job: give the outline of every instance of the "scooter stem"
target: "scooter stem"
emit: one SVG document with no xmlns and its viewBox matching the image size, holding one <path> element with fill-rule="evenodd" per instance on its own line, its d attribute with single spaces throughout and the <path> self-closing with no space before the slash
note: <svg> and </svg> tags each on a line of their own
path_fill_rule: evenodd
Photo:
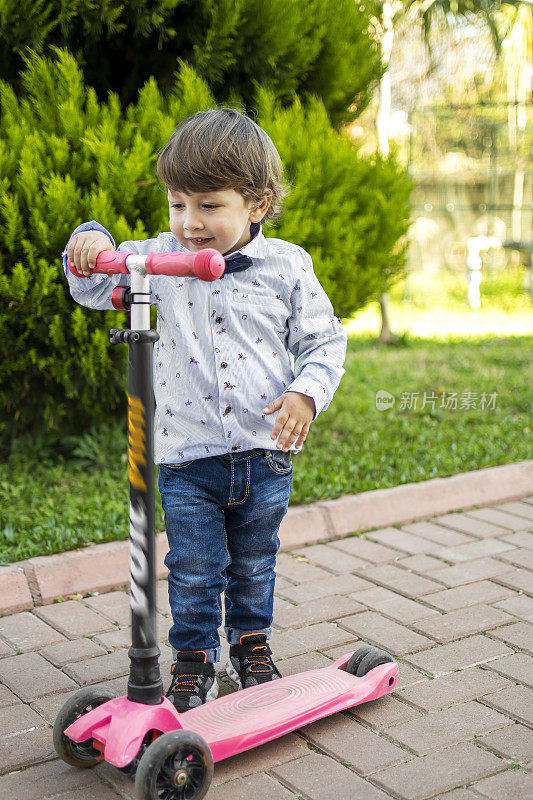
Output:
<svg viewBox="0 0 533 800">
<path fill-rule="evenodd" d="M 156 633 L 154 472 L 153 467 L 153 430 L 154 402 L 152 384 L 153 343 L 159 338 L 157 332 L 150 329 L 150 279 L 141 265 L 129 264 L 131 278 L 131 330 L 126 332 L 129 352 L 128 396 L 129 464 L 130 499 L 130 574 L 132 633 L 132 645 L 129 650 L 130 670 L 128 685 L 128 697 L 131 701 L 153 705 L 161 703 L 163 689 L 158 660 L 160 654 Z"/>
</svg>

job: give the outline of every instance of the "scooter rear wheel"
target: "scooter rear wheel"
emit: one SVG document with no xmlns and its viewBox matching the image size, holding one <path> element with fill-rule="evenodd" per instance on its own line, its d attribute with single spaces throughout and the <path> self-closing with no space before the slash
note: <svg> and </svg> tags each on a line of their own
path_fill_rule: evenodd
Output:
<svg viewBox="0 0 533 800">
<path fill-rule="evenodd" d="M 387 663 L 393 662 L 394 658 L 387 652 L 378 648 L 367 645 L 357 650 L 351 657 L 346 666 L 346 671 L 358 677 L 362 677 L 377 666 Z"/>
<path fill-rule="evenodd" d="M 60 710 L 53 727 L 53 741 L 55 750 L 62 760 L 68 764 L 80 768 L 89 768 L 94 766 L 102 760 L 102 754 L 93 747 L 92 739 L 82 742 L 75 742 L 64 734 L 64 730 L 84 714 L 108 701 L 117 697 L 117 693 L 108 687 L 89 686 L 81 689 L 74 693 L 65 703 Z"/>
<path fill-rule="evenodd" d="M 202 737 L 192 731 L 176 730 L 159 736 L 146 750 L 140 760 L 135 779 L 135 789 L 138 800 L 200 800 L 208 791 L 213 776 L 213 759 L 209 746 Z"/>
</svg>

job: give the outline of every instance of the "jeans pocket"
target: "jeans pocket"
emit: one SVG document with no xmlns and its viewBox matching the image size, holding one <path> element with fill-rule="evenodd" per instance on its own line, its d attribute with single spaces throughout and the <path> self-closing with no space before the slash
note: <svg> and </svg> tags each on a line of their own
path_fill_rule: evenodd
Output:
<svg viewBox="0 0 533 800">
<path fill-rule="evenodd" d="M 265 459 L 270 469 L 277 474 L 282 475 L 287 475 L 292 471 L 293 467 L 290 451 L 285 452 L 276 450 L 265 450 Z"/>
</svg>

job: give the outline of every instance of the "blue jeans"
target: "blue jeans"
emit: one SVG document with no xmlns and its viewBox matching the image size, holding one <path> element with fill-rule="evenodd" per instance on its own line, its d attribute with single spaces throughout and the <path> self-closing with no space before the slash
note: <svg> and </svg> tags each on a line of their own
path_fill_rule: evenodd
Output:
<svg viewBox="0 0 533 800">
<path fill-rule="evenodd" d="M 168 636 L 174 651 L 206 650 L 208 661 L 215 662 L 220 658 L 220 641 L 218 630 L 222 622 L 221 593 L 225 591 L 225 630 L 230 644 L 237 644 L 241 634 L 252 631 L 265 633 L 269 638 L 272 621 L 276 555 L 279 545 L 278 530 L 288 506 L 293 477 L 290 453 L 276 450 L 256 449 L 193 460 L 179 465 L 159 465 L 159 483 L 169 548 L 165 563 L 168 569 L 169 600 L 174 623 Z"/>
</svg>

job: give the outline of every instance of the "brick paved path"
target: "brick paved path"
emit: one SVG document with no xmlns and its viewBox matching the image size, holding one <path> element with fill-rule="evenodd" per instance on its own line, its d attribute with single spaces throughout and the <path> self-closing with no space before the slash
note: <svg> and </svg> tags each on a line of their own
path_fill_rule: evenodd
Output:
<svg viewBox="0 0 533 800">
<path fill-rule="evenodd" d="M 398 687 L 390 696 L 319 721 L 271 743 L 217 764 L 208 800 L 345 800 L 426 799 L 459 800 L 531 800 L 533 794 L 532 684 L 533 680 L 533 498 L 371 532 L 279 555 L 275 627 L 271 644 L 282 675 L 321 666 L 365 642 L 383 647 L 397 656 L 401 668 Z M 126 682 L 129 611 L 127 595 L 120 590 L 100 595 L 71 600 L 0 618 L 0 797 L 12 800 L 111 800 L 134 797 L 133 784 L 107 764 L 88 771 L 76 770 L 58 761 L 52 748 L 50 724 L 68 695 L 80 685 L 104 683 L 124 692 Z M 167 683 L 171 654 L 165 642 L 170 624 L 165 580 L 157 584 L 163 672 Z M 222 694 L 233 690 L 222 669 L 219 679 Z"/>
</svg>

